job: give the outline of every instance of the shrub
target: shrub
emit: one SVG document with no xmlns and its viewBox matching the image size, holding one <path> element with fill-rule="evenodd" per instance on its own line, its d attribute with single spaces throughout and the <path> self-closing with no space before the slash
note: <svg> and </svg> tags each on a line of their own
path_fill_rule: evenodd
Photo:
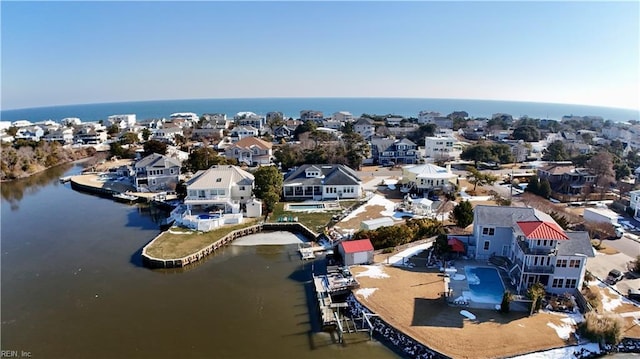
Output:
<svg viewBox="0 0 640 359">
<path fill-rule="evenodd" d="M 500 312 L 505 313 L 509 313 L 510 309 L 510 302 L 512 301 L 513 297 L 513 296 L 509 291 L 505 291 L 503 295 L 500 307 Z"/>
<path fill-rule="evenodd" d="M 384 248 L 381 253 L 384 254 L 388 254 L 393 252 L 394 251 L 394 247 L 386 247 L 388 248 Z"/>
<path fill-rule="evenodd" d="M 589 288 L 588 287 L 584 289 L 583 294 L 585 298 L 589 304 L 592 308 L 596 309 L 599 307 L 601 303 L 600 298 L 597 293 L 594 292 Z"/>
<path fill-rule="evenodd" d="M 578 330 L 581 335 L 590 340 L 597 343 L 603 342 L 607 344 L 618 344 L 622 338 L 622 328 L 624 323 L 620 317 L 612 315 L 601 315 L 592 312 L 585 314 L 585 321 L 579 325 Z"/>
</svg>

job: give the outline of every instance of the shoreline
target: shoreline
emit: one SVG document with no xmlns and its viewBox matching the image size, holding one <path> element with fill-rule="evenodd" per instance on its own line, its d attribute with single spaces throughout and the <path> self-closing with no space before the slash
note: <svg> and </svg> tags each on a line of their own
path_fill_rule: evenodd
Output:
<svg viewBox="0 0 640 359">
<path fill-rule="evenodd" d="M 96 156 L 95 153 L 94 155 L 88 156 L 78 159 L 65 161 L 52 166 L 46 167 L 19 177 L 10 179 L 0 179 L 0 183 L 8 183 L 12 182 L 26 179 L 51 169 L 64 165 L 81 163 L 87 161 Z"/>
</svg>

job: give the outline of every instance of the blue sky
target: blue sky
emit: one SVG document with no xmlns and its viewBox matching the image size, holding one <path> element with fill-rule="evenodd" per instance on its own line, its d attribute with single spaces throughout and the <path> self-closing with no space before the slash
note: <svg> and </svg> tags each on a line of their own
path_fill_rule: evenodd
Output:
<svg viewBox="0 0 640 359">
<path fill-rule="evenodd" d="M 101 102 L 201 98 L 293 97 L 404 97 L 482 99 L 569 103 L 640 109 L 640 4 L 635 2 L 304 2 L 1 2 L 1 104 L 3 109 Z"/>
</svg>

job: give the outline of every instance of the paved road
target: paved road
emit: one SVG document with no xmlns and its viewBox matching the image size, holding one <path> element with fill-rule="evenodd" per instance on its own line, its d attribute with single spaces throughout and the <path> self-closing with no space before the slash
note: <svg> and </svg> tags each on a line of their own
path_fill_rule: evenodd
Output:
<svg viewBox="0 0 640 359">
<path fill-rule="evenodd" d="M 633 257 L 640 255 L 640 244 L 636 240 L 632 239 L 631 234 L 624 234 L 626 235 L 619 239 L 609 240 L 603 240 L 603 245 L 612 247 L 628 256 Z"/>
</svg>

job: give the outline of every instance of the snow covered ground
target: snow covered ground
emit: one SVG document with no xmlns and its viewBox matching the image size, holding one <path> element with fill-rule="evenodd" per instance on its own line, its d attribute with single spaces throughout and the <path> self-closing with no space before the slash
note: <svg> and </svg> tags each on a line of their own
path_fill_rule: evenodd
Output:
<svg viewBox="0 0 640 359">
<path fill-rule="evenodd" d="M 413 256 L 414 256 L 431 247 L 433 243 L 424 243 L 411 247 L 388 258 L 388 264 L 396 266 L 408 266 L 408 259 Z"/>
</svg>

